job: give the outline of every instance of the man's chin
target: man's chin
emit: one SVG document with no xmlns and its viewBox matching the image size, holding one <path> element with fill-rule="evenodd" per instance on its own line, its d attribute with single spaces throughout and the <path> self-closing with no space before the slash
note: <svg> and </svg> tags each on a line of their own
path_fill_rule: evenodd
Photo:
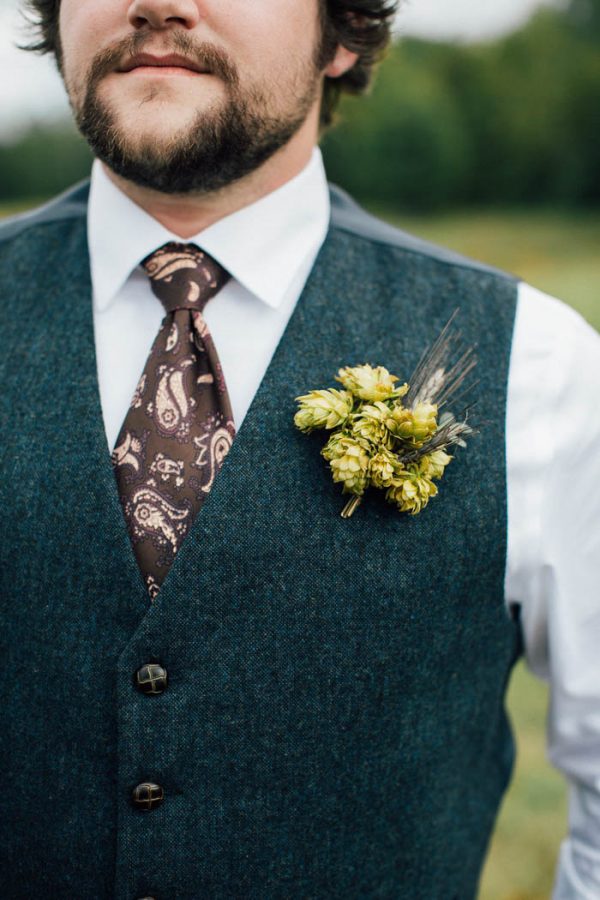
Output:
<svg viewBox="0 0 600 900">
<path fill-rule="evenodd" d="M 188 172 L 180 164 L 170 164 L 157 156 L 151 158 L 146 154 L 127 151 L 123 147 L 119 152 L 101 160 L 118 177 L 145 189 L 164 194 L 187 194 L 198 191 L 195 181 L 195 172 Z"/>
<path fill-rule="evenodd" d="M 192 128 L 182 128 L 177 131 L 173 129 L 166 131 L 162 128 L 156 129 L 149 127 L 147 122 L 137 124 L 129 122 L 126 128 L 114 127 L 112 131 L 115 139 L 113 146 L 122 157 L 142 164 L 146 163 L 153 167 L 160 166 L 166 161 L 177 155 L 181 148 L 189 147 L 192 141 Z"/>
<path fill-rule="evenodd" d="M 130 84 L 122 86 L 114 81 L 106 83 L 97 95 L 98 102 L 119 130 L 163 143 L 188 130 L 197 122 L 199 114 L 213 115 L 218 112 L 223 100 L 221 83 L 216 79 L 210 79 L 211 84 L 207 86 L 187 85 L 192 80 L 184 77 L 149 79 L 125 75 L 136 79 L 140 85 Z"/>
<path fill-rule="evenodd" d="M 150 147 L 153 156 L 158 157 L 168 155 L 171 148 L 186 142 L 197 128 L 198 115 L 182 114 L 182 110 L 174 110 L 171 116 L 168 110 L 161 109 L 154 114 L 149 107 L 109 115 L 112 131 L 119 136 L 119 143 L 133 153 L 147 153 Z"/>
</svg>

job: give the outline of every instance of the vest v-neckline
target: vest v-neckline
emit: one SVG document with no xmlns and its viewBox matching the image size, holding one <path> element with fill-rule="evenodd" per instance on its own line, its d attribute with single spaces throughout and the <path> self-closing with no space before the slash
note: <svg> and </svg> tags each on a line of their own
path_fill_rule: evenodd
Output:
<svg viewBox="0 0 600 900">
<path fill-rule="evenodd" d="M 82 344 L 82 356 L 88 363 L 80 385 L 82 401 L 87 397 L 88 415 L 85 425 L 92 431 L 92 444 L 96 450 L 96 459 L 90 461 L 90 469 L 98 473 L 99 485 L 105 492 L 107 518 L 115 528 L 114 538 L 120 563 L 127 566 L 127 576 L 132 582 L 132 596 L 142 616 L 155 606 L 170 602 L 171 595 L 179 589 L 190 558 L 194 556 L 194 544 L 209 521 L 213 510 L 226 503 L 228 494 L 235 489 L 241 466 L 260 466 L 261 460 L 257 447 L 264 435 L 264 456 L 269 453 L 268 426 L 262 419 L 266 400 L 279 395 L 291 422 L 295 410 L 294 397 L 314 380 L 317 384 L 325 377 L 330 379 L 340 361 L 336 360 L 334 367 L 323 365 L 325 375 L 312 371 L 308 362 L 312 355 L 308 346 L 303 347 L 307 334 L 317 333 L 319 304 L 327 302 L 319 274 L 335 254 L 333 231 L 330 227 L 311 273 L 272 357 L 208 497 L 185 538 L 155 600 L 150 601 L 133 551 L 120 501 L 105 429 L 101 402 L 94 332 L 91 276 L 87 265 L 82 286 L 78 318 L 72 321 L 73 332 Z M 285 390 L 290 365 L 305 369 L 305 377 L 300 379 L 299 391 Z M 83 227 L 73 250 L 73 260 L 90 259 Z M 75 270 L 70 274 L 65 270 L 65 276 L 75 278 Z M 298 348 L 290 355 L 291 345 Z"/>
<path fill-rule="evenodd" d="M 259 470 L 266 461 L 270 452 L 269 429 L 278 426 L 275 421 L 265 421 L 266 409 L 271 405 L 274 397 L 280 398 L 281 409 L 286 411 L 282 417 L 292 429 L 295 408 L 294 397 L 315 378 L 319 380 L 319 372 L 311 376 L 308 362 L 303 363 L 307 374 L 300 379 L 300 391 L 291 388 L 292 365 L 296 362 L 299 368 L 303 368 L 302 347 L 306 340 L 306 334 L 314 334 L 317 326 L 319 305 L 325 301 L 320 284 L 320 274 L 332 252 L 333 234 L 330 228 L 308 279 L 275 350 L 209 494 L 186 536 L 154 602 L 152 607 L 168 606 L 173 596 L 184 587 L 187 570 L 191 569 L 196 549 L 216 512 L 221 511 L 242 481 L 249 467 Z"/>
</svg>

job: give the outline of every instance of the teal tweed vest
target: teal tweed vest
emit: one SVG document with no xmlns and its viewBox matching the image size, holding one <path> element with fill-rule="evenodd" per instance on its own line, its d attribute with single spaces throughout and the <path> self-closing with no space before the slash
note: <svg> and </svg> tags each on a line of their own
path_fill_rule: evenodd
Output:
<svg viewBox="0 0 600 900">
<path fill-rule="evenodd" d="M 129 544 L 104 431 L 97 383 L 85 218 L 87 189 L 84 184 L 44 209 L 0 228 L 0 429 L 2 677 L 0 895 L 3 899 L 49 897 L 59 900 L 213 900 L 282 900 L 384 898 L 406 900 L 467 900 L 474 897 L 489 836 L 512 767 L 513 745 L 502 702 L 510 670 L 521 649 L 519 626 L 505 610 L 503 591 L 506 548 L 505 403 L 517 284 L 513 278 L 428 245 L 372 219 L 334 188 L 332 221 L 325 244 L 228 457 L 154 604 L 150 606 Z M 349 521 L 339 516 L 344 501 L 319 454 L 322 435 L 303 436 L 293 425 L 296 395 L 330 383 L 339 366 L 371 361 L 405 378 L 457 305 L 465 339 L 479 345 L 478 417 L 486 426 L 448 468 L 438 497 L 418 517 L 402 516 L 375 491 Z M 138 692 L 132 678 L 141 665 L 154 661 L 167 668 L 169 687 L 157 697 Z M 162 785 L 166 798 L 158 808 L 140 813 L 131 803 L 132 788 L 147 780 Z"/>
</svg>

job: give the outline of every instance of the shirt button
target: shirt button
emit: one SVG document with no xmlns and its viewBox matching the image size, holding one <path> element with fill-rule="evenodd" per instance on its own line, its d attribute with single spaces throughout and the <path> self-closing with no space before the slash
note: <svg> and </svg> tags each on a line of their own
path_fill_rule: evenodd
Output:
<svg viewBox="0 0 600 900">
<path fill-rule="evenodd" d="M 166 690 L 168 681 L 166 669 L 159 664 L 155 663 L 150 663 L 142 666 L 137 670 L 134 676 L 134 681 L 135 685 L 140 692 L 149 695 L 157 695 L 162 693 Z"/>
<path fill-rule="evenodd" d="M 137 809 L 144 810 L 151 810 L 158 806 L 163 802 L 165 795 L 164 791 L 162 787 L 153 783 L 145 782 L 138 785 L 133 789 L 132 796 L 132 802 Z"/>
</svg>

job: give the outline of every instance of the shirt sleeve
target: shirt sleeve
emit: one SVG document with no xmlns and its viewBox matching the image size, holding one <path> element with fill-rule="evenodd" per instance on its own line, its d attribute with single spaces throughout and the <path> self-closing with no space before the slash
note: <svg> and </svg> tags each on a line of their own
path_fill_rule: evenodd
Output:
<svg viewBox="0 0 600 900">
<path fill-rule="evenodd" d="M 600 363 L 600 336 L 582 317 L 561 302 L 523 283 L 519 292 L 509 376 L 507 418 L 508 545 L 506 602 L 520 605 L 527 664 L 533 672 L 550 684 L 550 705 L 547 727 L 547 744 L 550 760 L 567 777 L 570 790 L 569 833 L 561 848 L 553 900 L 598 900 L 600 896 Z"/>
</svg>

